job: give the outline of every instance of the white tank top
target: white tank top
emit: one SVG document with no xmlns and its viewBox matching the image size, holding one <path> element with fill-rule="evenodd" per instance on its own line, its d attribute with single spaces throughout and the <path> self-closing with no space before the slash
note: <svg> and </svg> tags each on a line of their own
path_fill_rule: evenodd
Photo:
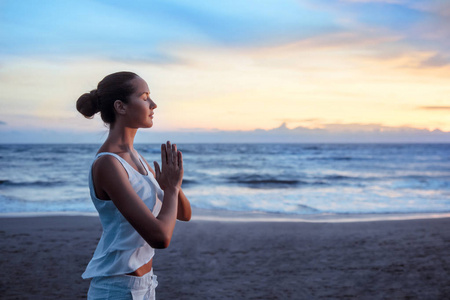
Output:
<svg viewBox="0 0 450 300">
<path fill-rule="evenodd" d="M 95 192 L 92 175 L 92 166 L 98 157 L 105 155 L 109 155 L 113 156 L 119 160 L 128 174 L 129 180 L 133 188 L 141 199 L 152 212 L 155 217 L 158 215 L 161 208 L 163 197 L 163 191 L 139 154 L 139 158 L 148 175 L 143 175 L 133 168 L 121 157 L 113 153 L 104 152 L 98 154 L 91 165 L 89 176 L 89 185 L 91 198 L 99 214 L 100 220 L 103 228 L 103 232 L 93 256 L 82 276 L 83 279 L 101 276 L 123 275 L 134 271 L 151 260 L 154 255 L 155 251 L 138 233 L 122 215 L 111 200 L 102 200 L 97 198 Z"/>
</svg>

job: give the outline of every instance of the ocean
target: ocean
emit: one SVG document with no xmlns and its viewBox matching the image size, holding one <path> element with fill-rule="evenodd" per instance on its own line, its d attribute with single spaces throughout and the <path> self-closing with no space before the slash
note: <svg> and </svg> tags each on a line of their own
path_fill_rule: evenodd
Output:
<svg viewBox="0 0 450 300">
<path fill-rule="evenodd" d="M 183 152 L 185 172 L 183 189 L 194 208 L 223 211 L 276 213 L 286 215 L 440 213 L 450 213 L 450 144 L 179 144 L 178 148 Z M 88 171 L 99 145 L 81 144 L 34 145 L 0 145 L 0 213 L 74 212 L 79 213 L 96 212 L 90 199 L 88 185 Z M 134 146 L 151 165 L 154 160 L 160 161 L 160 144 L 139 144 Z"/>
</svg>

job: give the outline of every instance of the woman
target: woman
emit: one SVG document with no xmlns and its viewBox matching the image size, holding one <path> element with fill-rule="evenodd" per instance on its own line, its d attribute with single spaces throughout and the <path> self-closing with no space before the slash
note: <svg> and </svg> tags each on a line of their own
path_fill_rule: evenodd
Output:
<svg viewBox="0 0 450 300">
<path fill-rule="evenodd" d="M 87 299 L 154 299 L 157 282 L 152 267 L 154 248 L 165 248 L 169 246 L 176 220 L 190 221 L 192 207 L 181 189 L 183 173 L 183 164 L 181 152 L 177 150 L 176 145 L 169 142 L 161 146 L 161 167 L 154 161 L 155 172 L 133 147 L 134 138 L 138 129 L 152 127 L 154 111 L 157 106 L 150 97 L 150 93 L 147 83 L 141 78 L 132 72 L 118 72 L 106 76 L 98 85 L 97 89 L 82 95 L 77 102 L 77 110 L 89 119 L 99 111 L 104 122 L 109 124 L 109 135 L 97 153 L 89 173 L 89 182 L 91 198 L 99 214 L 103 229 L 103 233 L 91 260 L 82 276 L 84 278 L 92 278 Z"/>
</svg>

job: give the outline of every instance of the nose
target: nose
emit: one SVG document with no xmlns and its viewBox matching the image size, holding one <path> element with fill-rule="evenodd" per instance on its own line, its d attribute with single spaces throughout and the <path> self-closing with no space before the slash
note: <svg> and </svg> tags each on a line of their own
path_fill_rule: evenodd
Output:
<svg viewBox="0 0 450 300">
<path fill-rule="evenodd" d="M 157 104 L 152 100 L 150 98 L 150 109 L 156 109 L 157 108 Z"/>
</svg>

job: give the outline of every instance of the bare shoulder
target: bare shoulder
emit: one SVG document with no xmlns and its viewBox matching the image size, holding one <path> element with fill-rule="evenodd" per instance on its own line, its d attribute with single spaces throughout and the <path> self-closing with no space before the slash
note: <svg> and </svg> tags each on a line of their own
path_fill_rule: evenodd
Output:
<svg viewBox="0 0 450 300">
<path fill-rule="evenodd" d="M 93 173 L 95 177 L 101 180 L 110 180 L 114 178 L 120 179 L 123 178 L 127 179 L 128 175 L 121 162 L 117 158 L 110 155 L 103 155 L 97 159 L 94 163 L 93 168 Z"/>
</svg>

